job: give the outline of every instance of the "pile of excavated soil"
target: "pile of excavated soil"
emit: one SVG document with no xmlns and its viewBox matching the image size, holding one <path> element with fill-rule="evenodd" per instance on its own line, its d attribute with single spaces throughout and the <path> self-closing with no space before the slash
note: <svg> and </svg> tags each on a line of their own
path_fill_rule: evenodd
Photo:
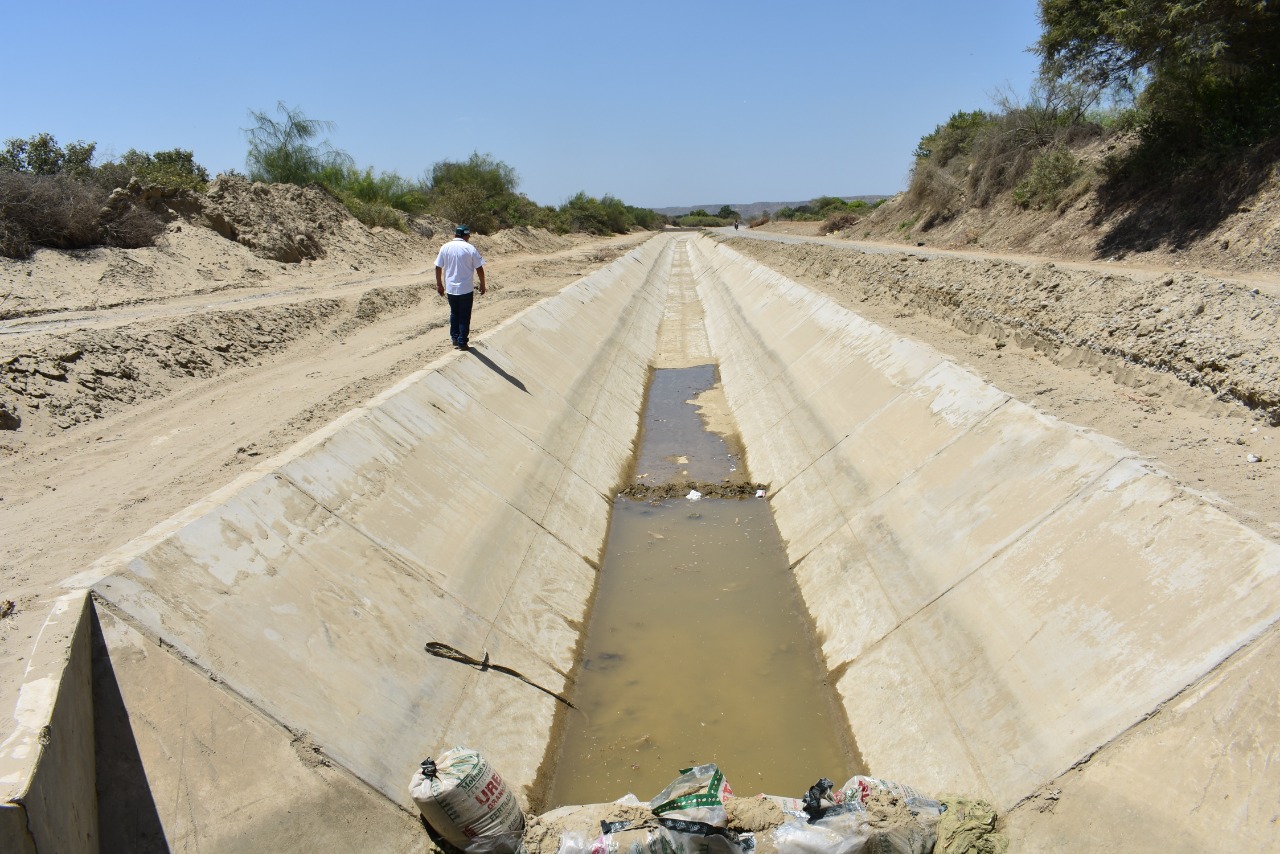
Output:
<svg viewBox="0 0 1280 854">
<path fill-rule="evenodd" d="M 1280 423 L 1280 361 L 1277 357 L 1276 329 L 1280 327 L 1280 299 L 1253 287 L 1192 272 L 1168 274 L 1154 278 L 1063 268 L 1049 262 L 1030 265 L 996 259 L 973 260 L 917 254 L 873 254 L 814 244 L 775 244 L 738 239 L 732 245 L 771 266 L 782 266 L 805 277 L 843 283 L 855 289 L 857 300 L 894 304 L 902 310 L 942 317 L 960 328 L 1047 349 L 1060 358 L 1082 364 L 1102 360 L 1140 366 L 1168 376 L 1183 385 L 1264 413 L 1275 423 Z"/>
<path fill-rule="evenodd" d="M 320 187 L 253 183 L 236 176 L 219 176 L 204 194 L 183 193 L 159 198 L 149 203 L 171 221 L 154 246 L 132 249 L 101 247 L 66 252 L 39 248 L 31 259 L 0 258 L 0 321 L 68 311 L 91 312 L 164 300 L 280 285 L 281 278 L 298 280 L 298 287 L 313 287 L 327 277 L 390 269 L 416 263 L 429 270 L 440 244 L 451 237 L 452 224 L 433 217 L 415 217 L 408 233 L 386 228 L 368 228 L 352 217 L 340 203 Z M 569 248 L 583 241 L 581 236 L 558 235 L 543 229 L 520 227 L 490 235 L 475 235 L 472 242 L 485 255 L 545 254 Z"/>
<path fill-rule="evenodd" d="M 101 330 L 79 330 L 66 335 L 43 335 L 25 341 L 19 352 L 0 355 L 0 387 L 8 394 L 6 403 L 19 421 L 34 430 L 64 429 L 109 415 L 141 401 L 168 395 L 185 379 L 213 376 L 234 366 L 247 364 L 268 354 L 280 352 L 344 309 L 342 300 L 316 299 L 302 303 L 253 309 L 223 311 L 161 325 Z"/>
<path fill-rule="evenodd" d="M 321 187 L 253 183 L 236 176 L 219 176 L 205 194 L 171 193 L 151 197 L 135 186 L 131 191 L 172 220 L 156 246 L 137 249 L 100 248 L 68 252 L 39 249 L 30 260 L 0 259 L 0 325 L 4 338 L 0 338 L 0 430 L 51 431 L 99 419 L 142 401 L 166 396 L 189 378 L 206 378 L 285 350 L 300 339 L 324 327 L 340 337 L 384 315 L 406 311 L 434 294 L 430 271 L 438 246 L 451 236 L 451 224 L 432 218 L 418 218 L 409 232 L 363 226 Z M 495 257 L 529 254 L 545 255 L 572 247 L 582 240 L 537 229 L 519 228 L 473 239 L 482 252 Z M 353 306 L 341 295 L 320 295 L 332 283 L 361 284 L 350 276 L 412 265 L 419 265 L 424 277 L 415 284 L 368 288 Z M 222 310 L 202 310 L 192 299 L 221 295 Z M 260 295 L 296 292 L 295 298 L 261 306 Z M 588 260 L 598 265 L 616 256 L 597 249 Z M 508 299 L 503 284 L 493 283 L 494 296 Z"/>
</svg>

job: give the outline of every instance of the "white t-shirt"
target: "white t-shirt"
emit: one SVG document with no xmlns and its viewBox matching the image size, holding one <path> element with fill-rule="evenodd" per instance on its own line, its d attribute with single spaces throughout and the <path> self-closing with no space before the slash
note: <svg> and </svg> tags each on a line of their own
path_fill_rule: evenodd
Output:
<svg viewBox="0 0 1280 854">
<path fill-rule="evenodd" d="M 477 249 L 461 237 L 456 237 L 441 247 L 435 263 L 436 267 L 442 268 L 442 275 L 446 293 L 456 295 L 468 294 L 474 289 L 473 278 L 475 270 L 483 265 L 484 261 Z"/>
</svg>

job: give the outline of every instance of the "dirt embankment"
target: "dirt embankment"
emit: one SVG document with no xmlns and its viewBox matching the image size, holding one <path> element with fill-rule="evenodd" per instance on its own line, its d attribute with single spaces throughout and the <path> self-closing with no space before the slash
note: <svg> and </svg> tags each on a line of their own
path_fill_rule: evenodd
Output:
<svg viewBox="0 0 1280 854">
<path fill-rule="evenodd" d="M 906 192 L 889 199 L 870 215 L 837 235 L 850 239 L 886 240 L 939 247 L 1036 254 L 1061 259 L 1122 261 L 1166 267 L 1235 272 L 1275 273 L 1280 267 L 1280 141 L 1274 141 L 1214 170 L 1185 175 L 1143 190 L 1101 180 L 1106 158 L 1118 155 L 1131 140 L 1105 140 L 1082 146 L 1073 151 L 1085 172 L 1096 176 L 1085 191 L 1067 190 L 1059 204 L 1023 210 L 1006 190 L 985 207 L 972 206 L 964 192 L 953 204 L 956 212 L 941 214 L 924 203 L 913 203 Z"/>
<path fill-rule="evenodd" d="M 1051 262 L 1026 264 L 996 259 L 974 260 L 918 254 L 872 254 L 813 244 L 768 244 L 757 241 L 736 241 L 733 245 L 767 264 L 807 277 L 848 284 L 857 291 L 856 300 L 895 304 L 903 310 L 941 317 L 963 330 L 1042 349 L 1064 363 L 1139 366 L 1176 381 L 1167 388 L 1183 386 L 1262 412 L 1274 423 L 1280 423 L 1280 366 L 1275 329 L 1280 328 L 1280 299 L 1251 286 L 1191 272 L 1141 276 L 1062 268 Z"/>
<path fill-rule="evenodd" d="M 385 315 L 407 311 L 433 295 L 430 265 L 448 223 L 419 218 L 410 232 L 366 228 L 321 188 L 258 184 L 225 176 L 212 183 L 207 194 L 173 193 L 149 200 L 171 220 L 158 246 L 134 250 L 106 248 L 69 252 L 41 250 L 29 261 L 0 260 L 0 430 L 48 433 L 105 417 L 144 400 L 163 398 L 192 378 L 206 378 L 284 351 L 304 337 L 321 332 L 341 338 Z M 539 230 L 517 229 L 474 239 L 483 253 L 498 258 L 524 253 L 544 255 L 569 248 L 581 240 Z M 382 282 L 375 273 L 417 264 L 422 275 L 410 283 Z M 500 281 L 494 285 L 495 298 L 510 298 Z M 596 264 L 615 257 L 605 251 Z"/>
</svg>

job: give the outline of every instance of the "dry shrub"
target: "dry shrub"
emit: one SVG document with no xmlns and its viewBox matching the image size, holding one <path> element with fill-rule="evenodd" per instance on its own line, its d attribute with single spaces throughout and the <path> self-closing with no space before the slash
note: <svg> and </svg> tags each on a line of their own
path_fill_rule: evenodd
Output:
<svg viewBox="0 0 1280 854">
<path fill-rule="evenodd" d="M 156 239 L 164 230 L 164 224 L 160 217 L 148 209 L 132 204 L 104 212 L 100 220 L 103 242 L 107 245 L 124 248 L 137 248 L 154 245 Z"/>
<path fill-rule="evenodd" d="M 1028 122 L 1025 110 L 1014 110 L 1000 116 L 997 122 L 977 139 L 974 147 L 972 168 L 968 177 L 971 201 L 977 207 L 987 207 L 999 194 L 1013 189 L 1026 174 L 1038 156 L 1043 143 L 1034 125 Z"/>
<path fill-rule="evenodd" d="M 7 257 L 26 258 L 36 246 L 59 249 L 75 249 L 104 244 L 129 248 L 150 245 L 163 229 L 163 224 L 156 214 L 130 203 L 107 207 L 108 194 L 99 187 L 67 177 L 0 171 L 0 253 Z"/>
<path fill-rule="evenodd" d="M 18 259 L 26 258 L 30 256 L 32 249 L 25 230 L 18 224 L 0 216 L 0 256 Z"/>
<path fill-rule="evenodd" d="M 1033 89 L 1031 99 L 1024 105 L 1008 94 L 998 99 L 1003 110 L 976 136 L 972 150 L 972 166 L 968 174 L 968 186 L 971 203 L 978 207 L 985 207 L 1001 194 L 1013 190 L 1023 181 L 1045 152 L 1070 149 L 1104 133 L 1103 127 L 1086 116 L 1098 95 L 1083 88 L 1059 81 L 1041 79 Z"/>
<path fill-rule="evenodd" d="M 771 220 L 770 216 L 766 211 L 759 216 L 751 220 L 748 225 L 753 228 L 762 226 L 769 223 Z"/>
<path fill-rule="evenodd" d="M 913 171 L 907 194 L 908 205 L 926 211 L 925 218 L 931 225 L 954 216 L 961 209 L 964 199 L 964 193 L 960 180 L 953 176 L 948 171 L 933 166 L 926 161 L 919 161 Z"/>
<path fill-rule="evenodd" d="M 819 228 L 819 234 L 826 235 L 839 231 L 845 230 L 854 226 L 861 220 L 861 217 L 855 214 L 847 212 L 839 212 L 829 215 Z"/>
</svg>

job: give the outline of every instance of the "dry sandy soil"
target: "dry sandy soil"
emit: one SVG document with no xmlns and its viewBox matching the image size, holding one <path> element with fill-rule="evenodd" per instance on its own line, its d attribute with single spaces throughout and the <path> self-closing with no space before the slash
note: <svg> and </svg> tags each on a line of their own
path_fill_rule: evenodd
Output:
<svg viewBox="0 0 1280 854">
<path fill-rule="evenodd" d="M 197 211 L 179 210 L 158 247 L 135 250 L 40 251 L 29 261 L 0 260 L 0 598 L 14 603 L 0 619 L 0 733 L 9 731 L 13 696 L 31 645 L 61 580 L 227 482 L 263 456 L 276 453 L 430 361 L 449 354 L 446 304 L 434 294 L 432 268 L 441 223 L 420 223 L 416 234 L 364 229 L 320 193 L 228 183 Z M 1280 279 L 1253 265 L 1237 265 L 1236 275 L 1207 275 L 1182 266 L 1099 264 L 833 240 L 784 243 L 797 237 L 730 232 L 718 238 L 875 321 L 932 345 L 997 385 L 1049 413 L 1114 437 L 1265 536 L 1280 542 L 1280 348 Z M 475 241 L 486 257 L 490 294 L 478 300 L 474 326 L 482 332 L 649 238 L 646 233 L 601 240 L 513 230 Z"/>
</svg>

